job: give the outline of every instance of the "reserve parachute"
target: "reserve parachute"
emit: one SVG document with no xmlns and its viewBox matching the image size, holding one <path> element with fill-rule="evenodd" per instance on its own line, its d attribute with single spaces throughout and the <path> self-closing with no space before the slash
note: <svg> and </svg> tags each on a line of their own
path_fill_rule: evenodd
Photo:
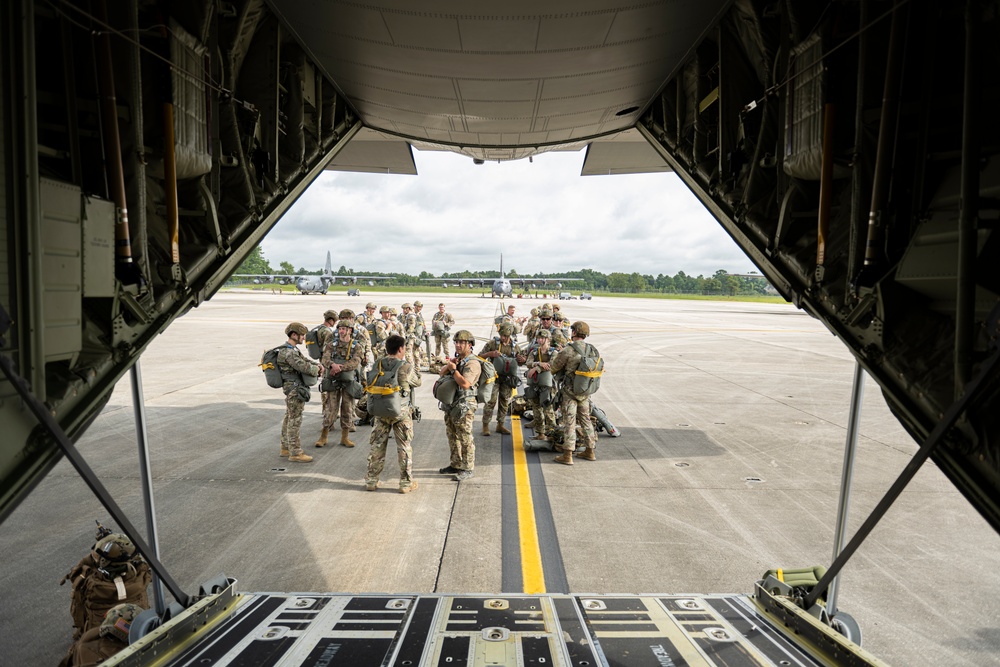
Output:
<svg viewBox="0 0 1000 667">
<path fill-rule="evenodd" d="M 381 358 L 368 374 L 365 391 L 368 395 L 367 408 L 368 413 L 376 417 L 391 420 L 397 420 L 403 416 L 402 390 L 398 380 L 398 372 L 404 361 L 391 356 Z"/>
<path fill-rule="evenodd" d="M 320 324 L 308 331 L 305 338 L 305 342 L 306 350 L 312 359 L 320 359 L 322 355 L 322 350 L 318 335 L 321 328 L 329 328 L 324 324 Z"/>
<path fill-rule="evenodd" d="M 600 388 L 600 380 L 603 373 L 604 363 L 602 358 L 596 348 L 590 344 L 581 344 L 577 342 L 570 343 L 581 356 L 580 364 L 569 379 L 571 383 L 570 389 L 574 395 L 582 396 L 594 394 Z"/>
</svg>

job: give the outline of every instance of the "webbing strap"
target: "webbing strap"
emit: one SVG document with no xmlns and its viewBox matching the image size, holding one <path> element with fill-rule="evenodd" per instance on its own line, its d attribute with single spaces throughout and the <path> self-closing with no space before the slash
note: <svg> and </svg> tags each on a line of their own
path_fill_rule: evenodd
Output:
<svg viewBox="0 0 1000 667">
<path fill-rule="evenodd" d="M 401 390 L 401 386 L 387 387 L 370 385 L 365 387 L 365 391 L 370 394 L 379 395 L 390 395 Z"/>
</svg>

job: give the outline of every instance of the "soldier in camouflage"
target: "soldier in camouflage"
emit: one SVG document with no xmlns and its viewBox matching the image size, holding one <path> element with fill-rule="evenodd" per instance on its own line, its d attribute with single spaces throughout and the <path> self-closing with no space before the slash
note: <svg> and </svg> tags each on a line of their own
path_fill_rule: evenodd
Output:
<svg viewBox="0 0 1000 667">
<path fill-rule="evenodd" d="M 562 453 L 553 461 L 572 466 L 574 452 L 577 446 L 577 425 L 581 430 L 585 451 L 578 455 L 582 459 L 592 461 L 596 460 L 596 433 L 590 417 L 590 398 L 586 395 L 579 396 L 572 393 L 573 384 L 570 379 L 580 365 L 583 346 L 575 344 L 584 341 L 589 334 L 589 326 L 583 321 L 574 322 L 571 328 L 572 342 L 560 351 L 550 364 L 553 374 L 561 373 L 563 378 L 560 403 L 561 421 L 560 425 L 563 436 Z"/>
<path fill-rule="evenodd" d="M 317 343 L 321 356 L 326 349 L 335 340 L 335 324 L 338 318 L 338 313 L 332 310 L 328 310 L 323 313 L 324 320 L 322 324 L 317 330 Z M 321 446 L 326 443 L 328 429 L 336 417 L 332 401 L 331 392 L 323 391 L 321 386 L 320 394 L 323 419 L 322 433 L 315 446 Z"/>
<path fill-rule="evenodd" d="M 504 423 L 509 410 L 512 393 L 515 385 L 509 384 L 504 375 L 497 378 L 498 386 L 491 398 L 483 407 L 482 433 L 485 437 L 490 435 L 489 424 L 494 408 L 498 408 L 496 429 L 496 433 L 507 434 L 511 433 Z M 488 359 L 493 360 L 502 355 L 515 358 L 518 364 L 523 364 L 526 358 L 518 353 L 512 339 L 514 331 L 512 324 L 507 321 L 498 326 L 499 338 L 492 339 L 485 344 L 479 356 Z"/>
<path fill-rule="evenodd" d="M 456 357 L 445 362 L 440 371 L 441 376 L 451 375 L 464 395 L 460 400 L 465 400 L 467 409 L 461 417 L 453 417 L 449 411 L 445 413 L 446 430 L 451 454 L 451 463 L 438 471 L 442 474 L 455 474 L 455 481 L 463 481 L 473 477 L 475 464 L 475 447 L 472 433 L 476 407 L 475 391 L 482 371 L 481 363 L 473 353 L 475 338 L 468 330 L 460 330 L 454 337 Z"/>
<path fill-rule="evenodd" d="M 435 355 L 443 354 L 446 358 L 449 355 L 448 344 L 450 337 L 449 333 L 451 328 L 455 323 L 453 316 L 445 311 L 446 307 L 444 303 L 439 303 L 439 312 L 433 316 L 431 324 L 432 334 L 435 340 Z"/>
<path fill-rule="evenodd" d="M 321 373 L 321 366 L 307 359 L 296 346 L 303 342 L 308 330 L 302 323 L 292 322 L 285 329 L 287 340 L 285 345 L 280 348 L 277 355 L 277 365 L 283 380 L 283 389 L 286 399 L 286 413 L 282 422 L 280 456 L 288 456 L 291 462 L 311 462 L 313 458 L 303 452 L 299 437 L 304 407 L 310 396 L 310 391 L 302 379 L 302 374 L 316 376 Z"/>
<path fill-rule="evenodd" d="M 364 377 L 374 360 L 374 356 L 371 347 L 371 340 L 366 329 L 361 324 L 356 321 L 354 312 L 349 309 L 342 309 L 338 315 L 340 320 L 347 320 L 351 322 L 353 327 L 353 337 L 357 345 L 361 346 L 364 350 L 363 359 L 361 370 L 361 377 Z M 351 414 L 353 415 L 359 400 L 351 397 Z M 353 419 L 349 419 L 348 426 L 350 432 L 356 432 L 356 427 Z"/>
<path fill-rule="evenodd" d="M 415 352 L 418 363 L 418 366 L 427 366 L 429 362 L 424 353 L 424 343 L 428 335 L 426 322 L 422 313 L 423 303 L 418 300 L 413 303 L 415 317 L 417 321 L 416 331 L 417 333 L 417 340 L 415 344 L 416 349 Z"/>
<path fill-rule="evenodd" d="M 551 333 L 547 330 L 543 329 L 538 331 L 535 341 L 526 352 L 526 365 L 528 375 L 542 371 L 551 370 L 550 364 L 553 354 L 550 344 L 551 340 Z M 551 441 L 547 434 L 556 429 L 555 408 L 555 403 L 542 407 L 537 399 L 527 399 L 533 414 L 533 429 L 536 435 L 535 439 L 546 441 Z"/>
<path fill-rule="evenodd" d="M 410 411 L 404 407 L 403 416 L 395 420 L 373 417 L 373 427 L 370 438 L 370 449 L 365 483 L 367 491 L 375 491 L 378 487 L 379 477 L 384 468 L 387 442 L 391 432 L 396 443 L 397 456 L 400 472 L 399 492 L 405 494 L 415 490 L 418 486 L 412 475 L 412 452 L 413 424 Z M 411 386 L 413 368 L 409 361 L 405 360 L 406 352 L 405 338 L 393 334 L 386 341 L 386 356 L 404 360 L 397 373 L 397 379 L 404 399 L 408 398 Z"/>
<path fill-rule="evenodd" d="M 366 312 L 358 315 L 356 321 L 363 326 L 367 327 L 372 322 L 377 319 L 375 313 L 378 306 L 372 302 L 368 302 L 366 305 Z"/>
<path fill-rule="evenodd" d="M 537 331 L 540 321 L 538 317 L 539 309 L 536 307 L 530 310 L 531 317 L 525 323 L 523 330 L 526 340 L 530 342 L 535 340 L 535 334 Z"/>
<path fill-rule="evenodd" d="M 335 417 L 339 415 L 342 436 L 340 444 L 346 447 L 354 447 L 355 443 L 349 440 L 350 425 L 353 421 L 354 404 L 348 392 L 348 387 L 357 381 L 355 374 L 363 363 L 363 349 L 354 338 L 354 327 L 350 320 L 342 320 L 337 323 L 337 338 L 324 348 L 321 362 L 327 374 L 332 406 L 329 421 L 325 412 L 322 434 L 314 446 L 323 448 L 327 443 L 327 434 L 332 427 Z"/>
<path fill-rule="evenodd" d="M 540 322 L 538 330 L 544 329 L 550 331 L 551 343 L 552 347 L 558 350 L 565 345 L 567 341 L 560 328 L 553 324 L 553 314 L 551 310 L 544 307 L 539 313 Z M 537 335 L 537 331 L 534 333 Z"/>
</svg>

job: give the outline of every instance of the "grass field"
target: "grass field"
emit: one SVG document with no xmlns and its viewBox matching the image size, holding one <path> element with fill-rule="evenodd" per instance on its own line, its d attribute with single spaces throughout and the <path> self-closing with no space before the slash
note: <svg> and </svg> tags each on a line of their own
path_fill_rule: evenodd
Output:
<svg viewBox="0 0 1000 667">
<path fill-rule="evenodd" d="M 773 303 L 784 303 L 785 299 L 781 296 L 759 295 L 735 295 L 677 294 L 648 292 L 638 293 L 618 293 L 595 291 L 591 293 L 596 298 L 643 298 L 689 300 L 704 300 Z M 472 294 L 485 292 L 477 287 L 473 289 L 456 287 L 445 288 L 429 285 L 427 286 L 398 286 L 374 287 L 364 286 L 360 288 L 362 298 L 368 294 L 397 293 L 416 293 L 439 292 L 443 294 Z M 271 293 L 276 291 L 294 293 L 299 291 L 292 285 L 265 284 L 267 285 L 226 285 L 219 291 L 227 291 L 235 289 L 259 291 Z M 347 290 L 356 288 L 337 285 L 329 290 L 328 295 L 346 296 Z M 557 299 L 559 292 L 550 292 L 548 296 L 539 298 Z M 578 297 L 580 292 L 573 292 L 574 296 Z M 539 295 L 545 294 L 539 291 Z"/>
</svg>

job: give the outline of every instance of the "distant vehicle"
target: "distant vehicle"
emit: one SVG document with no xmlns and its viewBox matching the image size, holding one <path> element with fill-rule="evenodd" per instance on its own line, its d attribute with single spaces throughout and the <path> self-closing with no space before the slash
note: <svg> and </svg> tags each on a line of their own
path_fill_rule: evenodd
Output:
<svg viewBox="0 0 1000 667">
<path fill-rule="evenodd" d="M 584 292 L 578 297 L 582 300 L 592 300 L 592 294 Z"/>
<path fill-rule="evenodd" d="M 366 280 L 371 287 L 376 280 L 386 280 L 390 277 L 382 276 L 345 276 L 332 274 L 332 261 L 331 254 L 328 250 L 324 273 L 318 276 L 270 275 L 248 274 L 234 274 L 233 277 L 251 278 L 255 284 L 262 284 L 275 282 L 279 284 L 294 284 L 302 294 L 316 293 L 325 295 L 331 285 L 339 281 L 344 285 L 357 284 L 358 280 Z"/>
<path fill-rule="evenodd" d="M 489 283 L 491 287 L 491 296 L 512 296 L 513 284 L 517 284 L 522 290 L 529 286 L 536 289 L 540 285 L 554 283 L 557 288 L 562 288 L 562 281 L 578 281 L 583 279 L 562 277 L 550 278 L 509 278 L 505 276 L 503 268 L 503 259 L 501 253 L 500 260 L 500 278 L 496 279 L 488 278 L 463 278 L 449 284 L 453 286 L 467 286 L 471 288 L 477 285 L 483 289 Z M 423 281 L 442 281 L 442 286 L 447 288 L 451 279 L 424 278 Z"/>
<path fill-rule="evenodd" d="M 361 294 L 361 289 L 357 288 L 347 289 L 347 296 L 360 296 Z"/>
<path fill-rule="evenodd" d="M 567 292 L 562 292 L 558 295 L 559 300 L 570 300 L 574 298 L 571 293 Z"/>
</svg>

